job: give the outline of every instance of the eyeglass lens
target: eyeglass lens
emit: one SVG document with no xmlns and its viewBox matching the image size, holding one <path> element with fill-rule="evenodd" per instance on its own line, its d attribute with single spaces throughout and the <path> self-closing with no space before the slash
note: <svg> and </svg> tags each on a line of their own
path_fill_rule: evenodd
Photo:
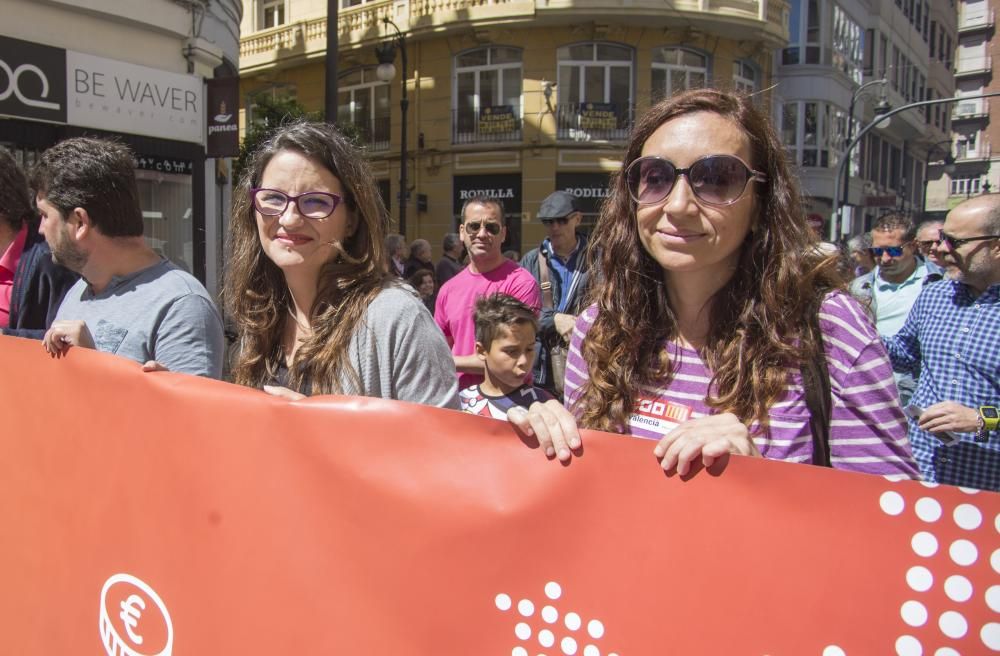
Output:
<svg viewBox="0 0 1000 656">
<path fill-rule="evenodd" d="M 557 217 L 555 218 L 549 218 L 541 219 L 541 223 L 545 226 L 550 226 L 554 223 L 561 225 L 565 225 L 569 222 L 569 217 Z"/>
<path fill-rule="evenodd" d="M 293 197 L 277 190 L 263 189 L 257 189 L 254 196 L 254 203 L 257 210 L 265 215 L 273 216 L 282 214 L 287 207 L 288 203 L 294 200 L 301 215 L 308 218 L 317 219 L 325 218 L 334 212 L 340 200 L 338 196 L 325 192 L 309 192 Z"/>
<path fill-rule="evenodd" d="M 669 161 L 655 157 L 640 158 L 630 165 L 627 179 L 631 196 L 640 203 L 649 204 L 660 202 L 670 194 L 678 176 L 683 173 L 687 176 L 693 193 L 702 201 L 712 204 L 730 204 L 742 197 L 752 173 L 740 159 L 727 155 L 714 155 L 700 159 L 687 169 L 679 169 Z"/>
<path fill-rule="evenodd" d="M 900 257 L 903 253 L 903 246 L 891 246 L 889 247 L 873 247 L 869 249 L 870 253 L 875 257 L 881 257 L 883 253 L 887 253 L 890 257 Z"/>
<path fill-rule="evenodd" d="M 495 236 L 499 234 L 501 230 L 501 226 L 499 223 L 491 222 L 470 221 L 464 224 L 467 233 L 472 234 L 477 234 L 484 226 L 488 233 Z"/>
</svg>

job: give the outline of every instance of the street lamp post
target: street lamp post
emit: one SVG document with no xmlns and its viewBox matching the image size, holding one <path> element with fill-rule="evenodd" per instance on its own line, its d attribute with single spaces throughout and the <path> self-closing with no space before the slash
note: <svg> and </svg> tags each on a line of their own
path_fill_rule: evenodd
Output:
<svg viewBox="0 0 1000 656">
<path fill-rule="evenodd" d="M 387 28 L 391 26 L 395 32 L 388 40 L 376 46 L 376 56 L 379 62 L 375 77 L 384 82 L 391 81 L 395 76 L 394 62 L 396 48 L 400 51 L 402 68 L 400 105 L 401 111 L 401 135 L 400 158 L 399 193 L 399 231 L 405 238 L 406 234 L 406 213 L 408 196 L 407 183 L 407 161 L 408 157 L 407 136 L 407 114 L 408 110 L 407 83 L 407 58 L 406 41 L 404 36 L 396 25 L 389 17 L 385 15 L 383 22 Z"/>
<path fill-rule="evenodd" d="M 888 83 L 885 77 L 877 80 L 873 80 L 859 86 L 853 93 L 849 107 L 848 123 L 847 128 L 847 142 L 850 143 L 853 137 L 855 108 L 857 100 L 861 97 L 862 91 L 868 87 L 877 84 L 883 84 L 883 96 L 875 110 L 876 117 L 883 115 L 891 109 L 884 96 L 884 85 Z M 845 177 L 843 181 L 840 205 L 843 207 L 847 207 L 849 200 L 848 196 L 849 188 L 849 178 Z M 830 242 L 836 241 L 835 229 L 833 220 L 831 220 Z M 849 156 L 851 151 L 847 150 L 844 156 L 846 160 Z"/>
<path fill-rule="evenodd" d="M 838 163 L 835 189 L 840 187 L 842 178 L 845 174 L 850 153 L 865 135 L 884 121 L 901 112 L 916 108 L 939 104 L 946 104 L 977 99 L 1000 96 L 1000 91 L 978 95 L 944 98 L 910 103 L 876 116 L 874 120 L 863 128 L 847 145 L 842 160 Z M 836 236 L 840 233 L 839 210 L 839 197 L 835 194 L 831 217 L 832 237 L 831 241 L 836 241 Z"/>
</svg>

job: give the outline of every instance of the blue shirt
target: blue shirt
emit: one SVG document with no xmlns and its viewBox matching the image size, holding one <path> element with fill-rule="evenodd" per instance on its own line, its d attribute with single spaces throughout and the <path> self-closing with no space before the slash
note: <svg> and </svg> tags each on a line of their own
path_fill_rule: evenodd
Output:
<svg viewBox="0 0 1000 656">
<path fill-rule="evenodd" d="M 943 280 L 926 286 L 917 299 L 904 325 L 895 336 L 883 339 L 895 371 L 920 372 L 917 387 L 910 402 L 922 409 L 943 401 L 953 401 L 977 410 L 981 405 L 1000 405 L 1000 284 L 994 285 L 976 298 L 962 282 Z M 987 443 L 975 443 L 975 433 L 957 433 L 958 441 L 948 446 L 918 426 L 915 419 L 910 419 L 908 432 L 914 455 L 925 478 L 932 481 L 1000 492 L 1000 431 L 991 431 Z"/>
<path fill-rule="evenodd" d="M 578 260 L 581 255 L 581 238 L 577 236 L 576 247 L 565 261 L 555 252 L 547 238 L 543 242 L 543 249 L 547 250 L 552 256 L 549 260 L 551 269 L 560 279 L 560 297 L 555 303 L 555 310 L 560 313 L 565 312 L 567 303 L 579 279 L 579 271 Z"/>
</svg>

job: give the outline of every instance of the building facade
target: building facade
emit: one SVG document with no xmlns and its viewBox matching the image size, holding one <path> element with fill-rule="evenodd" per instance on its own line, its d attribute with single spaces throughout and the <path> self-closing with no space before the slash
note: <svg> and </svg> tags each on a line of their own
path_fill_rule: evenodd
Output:
<svg viewBox="0 0 1000 656">
<path fill-rule="evenodd" d="M 778 0 L 683 0 L 667 5 L 658 1 L 553 0 L 544 4 L 522 0 L 343 0 L 339 8 L 338 121 L 355 124 L 361 134 L 385 200 L 393 216 L 398 218 L 400 197 L 406 204 L 406 238 L 426 237 L 439 249 L 442 234 L 453 231 L 462 202 L 472 194 L 487 194 L 504 200 L 510 227 L 507 248 L 524 252 L 542 240 L 543 228 L 532 219 L 542 199 L 556 189 L 569 190 L 585 207 L 585 225 L 594 222 L 611 173 L 619 168 L 624 143 L 635 116 L 664 94 L 691 87 L 716 86 L 759 93 L 765 103 L 772 72 L 772 52 L 786 43 L 787 4 Z M 244 0 L 240 64 L 242 125 L 252 122 L 255 99 L 264 95 L 293 95 L 311 111 L 324 107 L 326 8 L 325 0 Z M 408 75 L 385 82 L 376 77 L 376 46 L 391 38 L 382 18 L 389 17 L 405 38 Z M 401 149 L 402 84 L 407 90 L 407 142 Z M 406 194 L 400 195 L 400 160 L 406 150 Z"/>
<path fill-rule="evenodd" d="M 955 80 L 943 54 L 956 37 L 954 0 L 893 0 L 792 0 L 789 46 L 776 55 L 778 122 L 789 154 L 799 171 L 809 213 L 825 219 L 825 233 L 830 239 L 867 230 L 876 216 L 891 209 L 916 214 L 923 210 L 928 163 L 940 160 L 950 138 L 950 105 L 905 110 L 866 134 L 851 152 L 842 177 L 837 174 L 850 138 L 873 122 L 878 105 L 898 108 L 910 103 L 954 96 Z M 831 215 L 835 199 L 841 208 L 838 231 Z"/>
<path fill-rule="evenodd" d="M 194 274 L 214 292 L 221 274 L 221 247 L 231 190 L 226 159 L 206 159 L 207 121 L 226 112 L 206 106 L 206 80 L 236 76 L 242 4 L 236 0 L 147 0 L 138 4 L 106 0 L 4 0 L 4 19 L 0 26 L 0 86 L 0 133 L 0 144 L 10 149 L 28 169 L 43 150 L 68 137 L 87 135 L 111 137 L 127 143 L 136 154 L 138 183 L 148 243 L 158 252 Z"/>
<path fill-rule="evenodd" d="M 955 96 L 961 99 L 948 109 L 951 119 L 951 141 L 938 156 L 930 171 L 927 189 L 926 208 L 929 215 L 943 218 L 947 211 L 970 196 L 1000 189 L 1000 171 L 996 170 L 993 142 L 1000 145 L 1000 98 L 965 98 L 1000 91 L 1000 87 L 992 76 L 995 1 L 987 0 L 958 0 L 958 6 L 955 47 L 937 52 L 947 58 L 956 80 Z"/>
</svg>

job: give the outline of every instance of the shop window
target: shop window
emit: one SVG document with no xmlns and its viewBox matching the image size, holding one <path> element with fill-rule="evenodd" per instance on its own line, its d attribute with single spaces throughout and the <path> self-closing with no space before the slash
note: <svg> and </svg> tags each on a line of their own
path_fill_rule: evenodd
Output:
<svg viewBox="0 0 1000 656">
<path fill-rule="evenodd" d="M 259 29 L 267 29 L 279 26 L 285 24 L 286 20 L 286 0 L 260 0 L 259 7 Z"/>
<path fill-rule="evenodd" d="M 453 143 L 470 143 L 486 141 L 519 141 L 521 137 L 522 93 L 523 72 L 522 67 L 522 54 L 519 48 L 492 46 L 462 52 L 454 57 L 452 124 L 453 128 Z"/>
<path fill-rule="evenodd" d="M 372 151 L 388 150 L 390 143 L 390 85 L 377 79 L 374 66 L 347 72 L 338 77 L 338 122 L 347 125 L 353 125 L 357 130 L 363 143 Z"/>
<path fill-rule="evenodd" d="M 557 51 L 559 105 L 557 109 L 557 137 L 561 139 L 584 140 L 624 140 L 631 125 L 634 111 L 633 90 L 633 51 L 630 47 L 613 43 L 591 42 L 560 47 Z"/>
<path fill-rule="evenodd" d="M 140 203 L 143 209 L 144 235 L 149 246 L 156 252 L 187 272 L 192 272 L 194 267 L 192 205 L 192 179 L 189 162 L 181 162 L 182 166 L 178 166 L 178 162 L 171 159 L 139 156 L 138 161 L 141 168 L 135 172 Z"/>
</svg>

